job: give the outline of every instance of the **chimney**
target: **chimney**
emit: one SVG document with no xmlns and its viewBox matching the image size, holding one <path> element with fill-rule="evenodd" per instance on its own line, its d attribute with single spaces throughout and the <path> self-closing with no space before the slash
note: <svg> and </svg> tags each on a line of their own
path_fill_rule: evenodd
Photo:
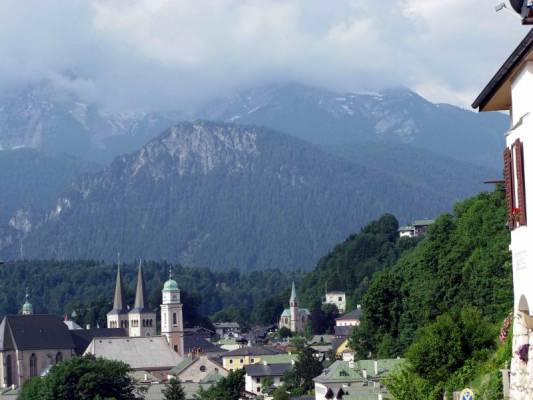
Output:
<svg viewBox="0 0 533 400">
<path fill-rule="evenodd" d="M 268 362 L 265 360 L 263 360 L 263 364 L 264 366 L 268 366 Z"/>
<path fill-rule="evenodd" d="M 362 307 L 361 304 L 357 304 L 357 309 L 360 310 L 361 310 Z"/>
<path fill-rule="evenodd" d="M 368 370 L 364 369 L 362 370 L 363 376 L 363 378 L 366 380 L 368 376 L 367 371 Z"/>
<path fill-rule="evenodd" d="M 90 330 L 91 329 L 91 325 L 90 324 L 86 324 L 86 330 Z"/>
<path fill-rule="evenodd" d="M 144 380 L 145 382 L 148 381 L 148 374 L 145 373 L 144 376 Z"/>
<path fill-rule="evenodd" d="M 378 362 L 376 359 L 374 362 L 374 374 L 377 375 L 378 375 Z"/>
<path fill-rule="evenodd" d="M 350 369 L 354 369 L 355 368 L 355 364 L 353 360 L 350 360 L 348 364 Z"/>
</svg>

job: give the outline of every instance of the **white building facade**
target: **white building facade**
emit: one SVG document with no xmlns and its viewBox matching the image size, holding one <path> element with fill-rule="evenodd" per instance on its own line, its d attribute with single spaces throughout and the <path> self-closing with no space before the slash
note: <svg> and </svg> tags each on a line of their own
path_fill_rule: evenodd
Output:
<svg viewBox="0 0 533 400">
<path fill-rule="evenodd" d="M 533 29 L 505 63 L 472 105 L 482 111 L 510 111 L 510 127 L 506 134 L 506 145 L 504 153 L 505 188 L 508 213 L 508 226 L 511 232 L 511 242 L 510 249 L 512 254 L 514 297 L 513 340 L 513 356 L 511 364 L 510 391 L 510 398 L 514 400 L 533 399 L 533 319 L 532 314 L 533 308 L 533 227 L 528 226 L 528 211 L 533 210 L 533 188 L 533 171 Z M 527 356 L 519 357 L 519 351 Z"/>
<path fill-rule="evenodd" d="M 346 310 L 346 293 L 341 291 L 329 291 L 331 292 L 327 292 L 324 299 L 323 304 L 331 304 L 336 306 L 338 310 L 341 314 L 345 312 Z"/>
</svg>

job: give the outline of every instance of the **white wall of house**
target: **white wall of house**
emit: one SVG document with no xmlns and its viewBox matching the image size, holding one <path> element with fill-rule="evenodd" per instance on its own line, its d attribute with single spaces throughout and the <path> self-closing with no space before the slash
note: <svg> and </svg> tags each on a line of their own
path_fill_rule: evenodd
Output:
<svg viewBox="0 0 533 400">
<path fill-rule="evenodd" d="M 336 306 L 340 313 L 344 313 L 346 310 L 346 294 L 342 292 L 329 292 L 331 293 L 326 293 L 324 304 L 332 304 Z"/>
<path fill-rule="evenodd" d="M 336 322 L 336 326 L 359 326 L 361 320 L 355 319 L 351 320 L 337 320 Z"/>
<path fill-rule="evenodd" d="M 282 382 L 281 377 L 277 376 L 271 377 L 252 377 L 248 375 L 245 375 L 245 390 L 251 393 L 262 393 L 262 384 L 265 379 L 270 378 L 273 382 L 274 386 L 277 387 L 281 386 Z"/>
</svg>

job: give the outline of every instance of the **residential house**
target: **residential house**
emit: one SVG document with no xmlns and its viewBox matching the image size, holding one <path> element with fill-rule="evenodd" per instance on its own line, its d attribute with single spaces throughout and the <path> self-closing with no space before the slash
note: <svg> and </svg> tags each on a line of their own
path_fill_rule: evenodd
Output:
<svg viewBox="0 0 533 400">
<path fill-rule="evenodd" d="M 213 323 L 217 335 L 221 338 L 237 337 L 241 334 L 241 330 L 240 325 L 236 322 L 219 322 Z"/>
<path fill-rule="evenodd" d="M 196 357 L 188 356 L 183 359 L 178 365 L 170 370 L 168 374 L 168 379 L 177 378 L 182 382 L 186 382 L 199 383 L 208 381 L 217 382 L 219 379 L 228 375 L 228 371 L 217 361 L 205 355 L 201 355 Z"/>
<path fill-rule="evenodd" d="M 362 316 L 362 309 L 360 305 L 358 305 L 356 309 L 336 319 L 336 326 L 350 326 L 352 327 L 359 326 Z"/>
<path fill-rule="evenodd" d="M 355 362 L 336 361 L 320 375 L 314 379 L 316 400 L 325 400 L 355 398 L 372 398 L 386 397 L 387 391 L 382 382 L 392 371 L 405 361 L 401 359 L 386 359 L 382 360 L 363 360 Z"/>
<path fill-rule="evenodd" d="M 260 363 L 263 356 L 282 354 L 282 351 L 270 346 L 249 346 L 236 349 L 236 350 L 227 352 L 221 355 L 223 368 L 230 371 L 241 369 L 248 365 Z"/>
<path fill-rule="evenodd" d="M 282 379 L 285 374 L 293 368 L 293 363 L 275 364 L 269 364 L 266 362 L 261 362 L 263 363 L 249 365 L 245 367 L 246 374 L 245 375 L 245 390 L 250 393 L 259 394 L 263 393 L 263 389 L 269 389 L 264 387 L 265 381 L 270 381 L 273 387 L 278 387 L 282 385 Z"/>
<path fill-rule="evenodd" d="M 323 304 L 331 304 L 336 306 L 338 310 L 341 314 L 345 312 L 346 310 L 346 296 L 345 292 L 341 291 L 330 291 L 325 294 L 325 296 L 323 300 Z"/>
<path fill-rule="evenodd" d="M 410 225 L 405 226 L 401 226 L 398 230 L 400 238 L 405 237 L 413 238 L 422 236 L 426 233 L 429 226 L 435 222 L 434 220 L 425 219 L 423 220 L 417 220 L 413 221 Z"/>
</svg>

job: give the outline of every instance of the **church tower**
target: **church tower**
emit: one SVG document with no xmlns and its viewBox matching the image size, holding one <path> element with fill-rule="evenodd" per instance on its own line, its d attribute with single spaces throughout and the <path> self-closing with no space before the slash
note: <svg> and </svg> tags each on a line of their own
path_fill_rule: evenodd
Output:
<svg viewBox="0 0 533 400">
<path fill-rule="evenodd" d="M 298 330 L 298 300 L 294 281 L 293 280 L 292 287 L 292 288 L 290 300 L 290 328 L 291 332 L 297 332 Z"/>
<path fill-rule="evenodd" d="M 165 283 L 162 292 L 161 319 L 161 334 L 167 337 L 168 342 L 172 349 L 182 356 L 184 356 L 184 347 L 183 316 L 182 305 L 180 301 L 180 291 L 176 282 L 172 278 L 171 272 L 169 278 Z"/>
<path fill-rule="evenodd" d="M 123 291 L 123 285 L 120 268 L 120 264 L 118 264 L 117 271 L 115 291 L 113 304 L 113 308 L 107 315 L 107 328 L 121 328 L 128 329 L 128 317 Z"/>
<path fill-rule="evenodd" d="M 22 315 L 33 315 L 33 306 L 29 301 L 29 295 L 28 290 L 26 290 L 25 301 L 22 308 Z"/>
<path fill-rule="evenodd" d="M 130 310 L 128 314 L 129 326 L 129 337 L 150 336 L 155 336 L 156 332 L 156 317 L 155 313 L 148 309 L 146 304 L 147 298 L 145 291 L 145 286 L 142 266 L 142 262 L 139 263 L 137 281 L 136 294 L 134 308 Z"/>
</svg>

